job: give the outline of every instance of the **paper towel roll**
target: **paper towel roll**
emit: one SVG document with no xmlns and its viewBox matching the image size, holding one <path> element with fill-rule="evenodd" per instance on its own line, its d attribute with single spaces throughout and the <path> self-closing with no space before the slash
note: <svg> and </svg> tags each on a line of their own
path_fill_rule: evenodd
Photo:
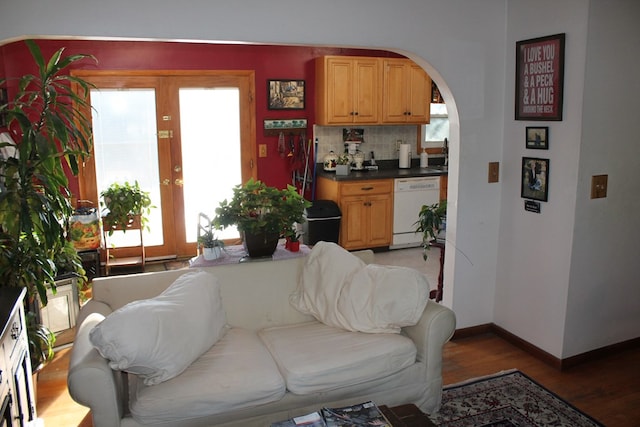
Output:
<svg viewBox="0 0 640 427">
<path fill-rule="evenodd" d="M 411 144 L 410 144 L 402 143 L 404 144 L 400 144 L 399 153 L 399 168 L 410 168 L 411 162 L 411 151 L 410 153 Z"/>
</svg>

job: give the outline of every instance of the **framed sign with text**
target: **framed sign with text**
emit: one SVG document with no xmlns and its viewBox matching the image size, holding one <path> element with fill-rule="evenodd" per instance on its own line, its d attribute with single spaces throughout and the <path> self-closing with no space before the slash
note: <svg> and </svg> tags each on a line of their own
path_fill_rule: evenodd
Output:
<svg viewBox="0 0 640 427">
<path fill-rule="evenodd" d="M 516 42 L 516 77 L 515 100 L 515 120 L 538 120 L 561 121 L 563 109 L 564 54 L 565 44 L 565 33 L 544 37 Z"/>
</svg>

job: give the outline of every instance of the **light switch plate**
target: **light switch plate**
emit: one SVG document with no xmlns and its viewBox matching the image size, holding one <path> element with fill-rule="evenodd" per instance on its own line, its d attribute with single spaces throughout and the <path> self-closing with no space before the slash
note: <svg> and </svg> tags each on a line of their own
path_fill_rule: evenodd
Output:
<svg viewBox="0 0 640 427">
<path fill-rule="evenodd" d="M 499 162 L 491 162 L 489 163 L 488 172 L 488 183 L 495 183 L 499 182 Z"/>
<path fill-rule="evenodd" d="M 599 198 L 603 198 L 607 196 L 608 175 L 592 175 L 591 190 L 591 199 Z"/>
<path fill-rule="evenodd" d="M 265 144 L 259 144 L 259 157 L 263 158 L 266 157 L 267 157 L 267 145 Z"/>
</svg>

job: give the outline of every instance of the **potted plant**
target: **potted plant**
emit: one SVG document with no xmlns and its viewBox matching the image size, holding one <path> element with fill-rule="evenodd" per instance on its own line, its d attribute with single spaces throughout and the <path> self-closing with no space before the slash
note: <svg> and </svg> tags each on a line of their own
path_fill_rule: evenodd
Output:
<svg viewBox="0 0 640 427">
<path fill-rule="evenodd" d="M 260 181 L 252 178 L 245 184 L 234 187 L 231 201 L 223 200 L 216 210 L 216 215 L 213 221 L 215 229 L 222 229 L 235 225 L 242 236 L 243 242 L 250 257 L 259 257 L 272 255 L 278 243 L 278 239 L 291 229 L 294 223 L 302 223 L 304 219 L 304 210 L 312 204 L 307 201 L 298 193 L 296 188 L 290 185 L 281 190 L 267 185 Z"/>
<path fill-rule="evenodd" d="M 31 312 L 26 312 L 26 318 L 27 338 L 28 342 L 31 368 L 32 373 L 35 375 L 42 369 L 47 362 L 53 359 L 54 355 L 54 346 L 56 339 L 55 334 L 45 326 L 39 323 L 36 315 Z"/>
<path fill-rule="evenodd" d="M 55 281 L 60 268 L 55 261 L 61 252 L 68 251 L 67 226 L 73 211 L 66 168 L 75 176 L 78 172 L 79 163 L 89 154 L 92 144 L 90 121 L 81 111 L 88 105 L 86 99 L 90 85 L 81 79 L 65 74 L 64 70 L 76 62 L 93 57 L 83 54 L 64 56 L 61 48 L 46 61 L 35 41 L 27 40 L 27 44 L 37 68 L 36 75 L 27 74 L 17 79 L 0 81 L 0 86 L 15 90 L 13 98 L 5 104 L 0 104 L 0 112 L 6 120 L 5 142 L 0 143 L 3 153 L 0 157 L 0 263 L 0 286 L 27 287 L 30 304 L 39 296 L 43 306 L 47 304 L 47 288 L 51 287 L 55 293 Z M 65 255 L 74 261 L 67 265 L 75 274 L 83 276 L 80 259 L 75 251 L 69 251 Z"/>
<path fill-rule="evenodd" d="M 446 219 L 447 203 L 445 199 L 439 203 L 428 205 L 423 205 L 419 213 L 419 218 L 416 222 L 416 232 L 423 233 L 423 259 L 426 260 L 428 256 L 427 252 L 430 248 L 430 242 L 435 240 L 444 239 L 443 233 L 446 229 Z"/>
<path fill-rule="evenodd" d="M 286 241 L 285 244 L 285 248 L 292 252 L 298 252 L 300 248 L 300 243 L 299 239 L 302 235 L 298 233 L 297 227 L 295 224 L 285 233 L 285 237 Z"/>
<path fill-rule="evenodd" d="M 127 227 L 134 221 L 134 217 L 139 216 L 140 223 L 142 227 L 148 229 L 148 217 L 153 206 L 151 204 L 150 193 L 141 189 L 137 180 L 132 184 L 126 181 L 123 183 L 112 183 L 106 190 L 102 191 L 100 195 L 102 198 L 100 205 L 107 210 L 103 215 L 103 221 L 106 227 L 109 227 L 109 234 L 113 234 L 114 230 L 119 230 L 126 231 Z"/>
<path fill-rule="evenodd" d="M 207 221 L 206 227 L 199 223 L 197 242 L 203 248 L 202 252 L 205 260 L 214 260 L 220 258 L 222 255 L 222 250 L 224 247 L 224 242 L 216 237 L 213 230 L 214 226 L 208 217 L 201 213 L 199 216 Z"/>
</svg>

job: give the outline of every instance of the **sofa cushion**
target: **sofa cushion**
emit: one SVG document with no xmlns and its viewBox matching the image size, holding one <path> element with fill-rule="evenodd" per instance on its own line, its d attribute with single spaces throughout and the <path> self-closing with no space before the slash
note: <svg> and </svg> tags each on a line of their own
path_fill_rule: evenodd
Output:
<svg viewBox="0 0 640 427">
<path fill-rule="evenodd" d="M 140 423 L 153 425 L 168 421 L 194 418 L 226 412 L 280 400 L 284 395 L 286 390 L 284 382 L 273 359 L 254 331 L 240 328 L 231 328 L 225 336 L 199 358 L 181 374 L 170 380 L 150 387 L 134 380 L 131 384 L 130 408 L 133 416 Z"/>
<path fill-rule="evenodd" d="M 303 313 L 312 315 L 318 320 L 328 325 L 352 331 L 375 333 L 387 332 L 398 333 L 401 327 L 413 325 L 420 319 L 428 300 L 430 287 L 424 274 L 414 269 L 403 267 L 366 264 L 357 257 L 334 243 L 320 241 L 314 248 L 304 264 L 297 289 L 289 298 L 292 306 Z"/>
<path fill-rule="evenodd" d="M 273 356 L 290 392 L 301 395 L 327 391 L 385 377 L 414 364 L 416 359 L 416 349 L 412 340 L 402 334 L 375 334 L 347 331 L 343 329 L 331 327 L 319 322 L 310 322 L 301 324 L 269 328 L 262 330 L 258 334 Z"/>
<path fill-rule="evenodd" d="M 181 276 L 168 288 L 158 296 L 154 298 L 132 302 L 110 314 L 90 332 L 90 340 L 104 358 L 109 360 L 111 368 L 141 375 L 147 385 L 158 384 L 179 374 L 223 336 L 226 331 L 226 318 L 221 300 L 219 283 L 214 275 L 201 271 L 187 273 Z"/>
</svg>

